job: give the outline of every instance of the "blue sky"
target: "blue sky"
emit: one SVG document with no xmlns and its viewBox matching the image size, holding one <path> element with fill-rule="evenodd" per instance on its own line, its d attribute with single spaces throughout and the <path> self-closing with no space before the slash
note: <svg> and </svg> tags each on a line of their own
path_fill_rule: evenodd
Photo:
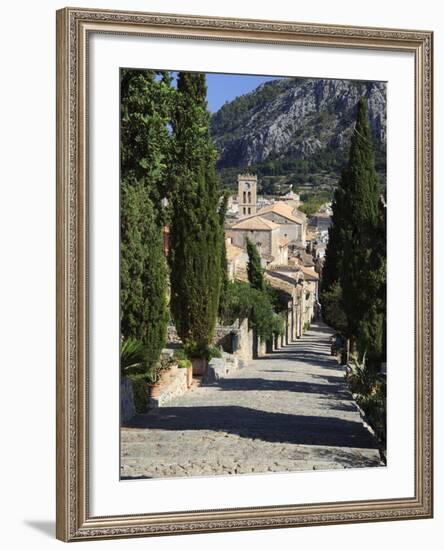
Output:
<svg viewBox="0 0 444 550">
<path fill-rule="evenodd" d="M 231 101 L 236 97 L 248 93 L 264 82 L 274 80 L 279 77 L 256 76 L 248 75 L 238 75 L 216 74 L 207 73 L 206 76 L 208 92 L 207 91 L 208 108 L 210 112 L 215 112 L 227 101 Z"/>
<path fill-rule="evenodd" d="M 226 101 L 230 101 L 237 97 L 245 94 L 253 90 L 262 83 L 280 78 L 278 77 L 228 74 L 206 73 L 207 91 L 208 110 L 213 113 L 217 111 Z M 178 72 L 172 71 L 172 75 L 175 80 Z"/>
</svg>

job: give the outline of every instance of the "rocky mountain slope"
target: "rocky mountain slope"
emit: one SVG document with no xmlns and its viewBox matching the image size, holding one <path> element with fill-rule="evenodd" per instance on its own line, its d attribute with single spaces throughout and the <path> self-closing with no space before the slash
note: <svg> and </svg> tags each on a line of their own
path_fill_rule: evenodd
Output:
<svg viewBox="0 0 444 550">
<path fill-rule="evenodd" d="M 307 175 L 322 171 L 338 176 L 341 168 L 347 157 L 359 97 L 364 96 L 368 101 L 369 116 L 375 143 L 377 168 L 383 178 L 385 171 L 386 130 L 386 83 L 343 80 L 294 78 L 285 78 L 264 83 L 251 92 L 223 105 L 221 109 L 212 116 L 211 127 L 213 138 L 220 155 L 218 165 L 220 172 L 232 172 L 249 167 L 255 169 L 259 174 L 278 175 L 287 174 L 294 183 L 302 182 Z"/>
</svg>

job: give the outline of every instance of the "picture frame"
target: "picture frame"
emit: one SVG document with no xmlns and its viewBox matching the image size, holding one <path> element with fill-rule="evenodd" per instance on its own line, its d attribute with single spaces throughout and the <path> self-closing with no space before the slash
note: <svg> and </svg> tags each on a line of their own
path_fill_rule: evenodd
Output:
<svg viewBox="0 0 444 550">
<path fill-rule="evenodd" d="M 429 518 L 433 516 L 432 369 L 432 216 L 433 146 L 432 123 L 433 91 L 433 33 L 429 31 L 390 29 L 239 19 L 72 8 L 57 11 L 57 394 L 56 398 L 57 414 L 56 530 L 58 538 L 63 541 L 288 527 Z M 394 494 L 389 498 L 275 504 L 257 506 L 197 508 L 178 510 L 160 508 L 154 512 L 102 514 L 92 513 L 90 439 L 95 434 L 90 428 L 91 403 L 90 398 L 91 379 L 89 356 L 94 337 L 90 332 L 89 318 L 90 302 L 90 220 L 95 215 L 94 202 L 90 202 L 91 159 L 89 153 L 91 126 L 89 115 L 89 94 L 92 83 L 88 76 L 89 46 L 92 35 L 111 36 L 164 38 L 202 43 L 248 44 L 310 48 L 320 52 L 335 49 L 368 52 L 400 52 L 413 56 L 414 68 L 414 198 L 413 226 L 414 230 L 414 295 L 407 297 L 413 303 L 414 327 L 414 408 L 411 412 L 414 429 L 412 495 L 407 497 Z"/>
</svg>

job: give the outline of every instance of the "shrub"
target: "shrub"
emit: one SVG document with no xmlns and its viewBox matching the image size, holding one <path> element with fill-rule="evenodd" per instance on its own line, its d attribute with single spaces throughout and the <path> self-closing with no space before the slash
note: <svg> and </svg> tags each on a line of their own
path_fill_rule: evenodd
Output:
<svg viewBox="0 0 444 550">
<path fill-rule="evenodd" d="M 192 366 L 192 364 L 190 360 L 186 358 L 184 359 L 182 359 L 178 360 L 178 367 L 181 368 L 191 368 Z"/>
<path fill-rule="evenodd" d="M 149 384 L 156 384 L 159 380 L 161 372 L 162 369 L 161 369 L 157 366 L 153 367 L 152 366 L 144 376 L 145 381 Z"/>
<path fill-rule="evenodd" d="M 249 284 L 245 283 L 236 282 L 228 284 L 225 310 L 223 316 L 224 323 L 230 324 L 237 318 L 248 318 L 250 326 L 256 330 L 261 341 L 265 341 L 272 338 L 273 335 L 278 327 L 270 295 L 266 290 L 262 291 L 252 288 Z"/>
<path fill-rule="evenodd" d="M 209 361 L 214 358 L 221 358 L 222 356 L 220 349 L 214 346 L 210 346 L 207 350 L 207 360 Z"/>
<path fill-rule="evenodd" d="M 138 414 L 145 413 L 147 409 L 148 399 L 148 382 L 146 378 L 146 375 L 142 374 L 143 375 L 132 375 L 129 377 L 132 381 L 135 409 Z"/>
<path fill-rule="evenodd" d="M 356 394 L 356 400 L 358 404 L 364 411 L 369 422 L 370 423 L 379 439 L 385 444 L 386 440 L 386 384 L 385 380 L 379 380 L 375 385 L 370 394 L 366 395 Z"/>
<path fill-rule="evenodd" d="M 374 369 L 370 367 L 366 364 L 365 353 L 361 363 L 356 356 L 352 356 L 352 362 L 348 366 L 348 371 L 345 376 L 358 405 L 361 407 L 379 439 L 385 444 L 386 440 L 386 379 Z"/>
<path fill-rule="evenodd" d="M 180 360 L 184 360 L 188 358 L 187 357 L 185 350 L 182 348 L 176 348 L 173 354 L 173 358 L 180 361 Z"/>
<path fill-rule="evenodd" d="M 276 313 L 273 317 L 272 329 L 273 335 L 274 336 L 284 335 L 285 333 L 285 327 L 286 329 L 285 321 L 282 315 L 283 314 L 278 314 Z"/>
<path fill-rule="evenodd" d="M 203 358 L 209 361 L 214 357 L 221 357 L 221 353 L 219 349 L 213 346 L 199 346 L 194 343 L 189 343 L 184 346 L 184 350 L 186 357 L 193 358 Z"/>
</svg>

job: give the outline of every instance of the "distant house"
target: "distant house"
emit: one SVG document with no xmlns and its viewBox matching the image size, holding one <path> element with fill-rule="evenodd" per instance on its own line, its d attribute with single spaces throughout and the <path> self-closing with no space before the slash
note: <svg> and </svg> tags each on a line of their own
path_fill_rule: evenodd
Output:
<svg viewBox="0 0 444 550">
<path fill-rule="evenodd" d="M 276 263 L 286 263 L 288 260 L 288 241 L 281 238 L 279 225 L 258 215 L 254 215 L 242 219 L 230 227 L 226 232 L 226 236 L 231 238 L 234 246 L 246 249 L 248 239 L 256 245 L 263 261 L 264 267 Z"/>
<path fill-rule="evenodd" d="M 306 237 L 307 219 L 304 213 L 300 212 L 294 207 L 286 202 L 280 201 L 260 209 L 257 213 L 258 216 L 271 221 L 280 227 L 281 238 L 286 238 L 291 241 L 295 241 L 304 246 Z"/>
</svg>

